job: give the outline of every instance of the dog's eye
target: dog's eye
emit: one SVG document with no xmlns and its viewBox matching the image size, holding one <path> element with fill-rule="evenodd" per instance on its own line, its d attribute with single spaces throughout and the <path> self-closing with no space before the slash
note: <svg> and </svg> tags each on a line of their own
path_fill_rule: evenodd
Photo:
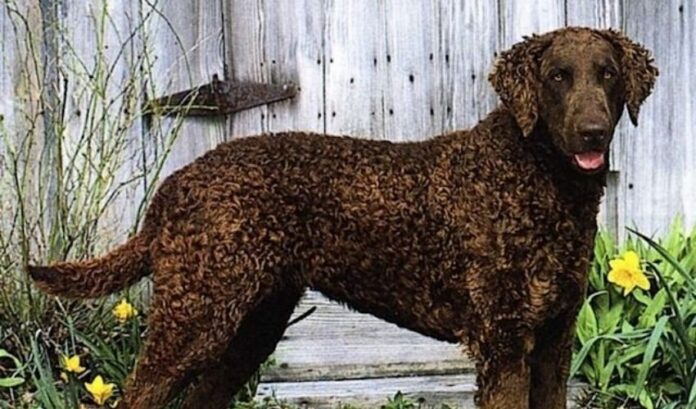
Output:
<svg viewBox="0 0 696 409">
<path fill-rule="evenodd" d="M 551 79 L 556 82 L 562 82 L 564 79 L 565 78 L 563 72 L 559 71 L 558 71 L 551 73 Z"/>
<path fill-rule="evenodd" d="M 608 68 L 604 70 L 603 74 L 603 78 L 606 80 L 608 80 L 613 78 L 616 76 L 616 72 L 612 69 L 610 68 Z"/>
</svg>

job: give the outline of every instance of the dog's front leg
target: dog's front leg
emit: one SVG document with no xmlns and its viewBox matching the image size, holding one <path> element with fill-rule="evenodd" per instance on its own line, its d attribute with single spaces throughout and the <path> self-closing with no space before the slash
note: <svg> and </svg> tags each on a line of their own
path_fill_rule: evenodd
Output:
<svg viewBox="0 0 696 409">
<path fill-rule="evenodd" d="M 525 332 L 523 333 L 511 328 L 501 327 L 488 331 L 487 335 L 476 341 L 472 347 L 477 363 L 478 376 L 477 380 L 478 388 L 476 399 L 477 405 L 483 409 L 529 409 L 529 398 L 531 370 L 528 361 L 528 357 L 533 347 L 533 336 Z"/>
<path fill-rule="evenodd" d="M 530 358 L 531 376 L 530 409 L 565 409 L 567 402 L 567 384 L 572 352 L 572 342 L 574 334 L 574 328 L 575 314 L 558 317 L 550 321 L 537 330 L 536 344 Z"/>
</svg>

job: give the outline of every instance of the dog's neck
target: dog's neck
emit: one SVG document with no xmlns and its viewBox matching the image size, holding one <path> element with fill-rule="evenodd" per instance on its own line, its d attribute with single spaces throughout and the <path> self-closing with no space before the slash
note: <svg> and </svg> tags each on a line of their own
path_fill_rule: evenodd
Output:
<svg viewBox="0 0 696 409">
<path fill-rule="evenodd" d="M 573 203 L 583 204 L 589 209 L 598 209 L 599 204 L 606 184 L 607 171 L 605 170 L 592 175 L 584 174 L 574 168 L 568 157 L 564 154 L 553 144 L 551 136 L 546 125 L 540 119 L 531 134 L 525 137 L 512 114 L 508 109 L 501 105 L 487 116 L 480 124 L 491 129 L 493 134 L 507 133 L 511 137 L 524 145 L 524 149 L 530 153 L 539 167 L 544 168 L 545 174 L 551 175 L 554 184 L 562 195 L 566 197 Z"/>
</svg>

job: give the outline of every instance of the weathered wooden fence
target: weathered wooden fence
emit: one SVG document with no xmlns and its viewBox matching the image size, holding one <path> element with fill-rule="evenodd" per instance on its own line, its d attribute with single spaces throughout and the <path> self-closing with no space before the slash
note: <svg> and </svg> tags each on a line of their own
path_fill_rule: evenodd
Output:
<svg viewBox="0 0 696 409">
<path fill-rule="evenodd" d="M 142 156 L 163 154 L 168 148 L 157 140 L 156 128 L 182 126 L 162 172 L 164 176 L 220 142 L 247 135 L 292 129 L 399 141 L 424 139 L 450 130 L 471 127 L 498 103 L 486 79 L 496 54 L 527 35 L 567 25 L 620 28 L 652 50 L 661 72 L 654 94 L 642 109 L 638 129 L 622 119 L 612 151 L 612 168 L 600 222 L 621 235 L 625 226 L 635 226 L 649 233 L 663 229 L 676 214 L 683 214 L 688 225 L 696 221 L 696 82 L 696 5 L 693 1 L 611 0 L 507 0 L 485 1 L 451 0 L 200 0 L 181 2 L 146 0 L 109 1 L 63 0 L 5 0 L 0 15 L 0 113 L 7 136 L 25 130 L 43 115 L 65 115 L 68 130 L 84 126 L 80 118 L 89 103 L 79 84 L 92 78 L 75 74 L 92 72 L 100 57 L 109 62 L 115 85 L 137 81 L 138 102 L 210 82 L 214 74 L 226 79 L 273 83 L 295 82 L 301 91 L 293 100 L 248 110 L 230 117 L 171 119 L 140 118 L 127 126 L 131 142 L 123 151 L 132 165 L 119 170 L 126 177 L 148 165 Z M 470 364 L 460 359 L 456 347 L 443 345 L 339 309 L 312 295 L 308 303 L 319 303 L 319 312 L 293 329 L 279 349 L 278 362 L 262 391 L 272 387 L 300 401 L 306 399 L 313 407 L 343 399 L 366 403 L 399 389 L 440 399 L 461 399 L 473 390 Z M 136 215 L 132 204 L 147 190 L 149 181 L 122 197 L 114 213 L 122 226 Z M 66 112 L 58 113 L 35 102 L 38 95 L 69 98 Z M 53 59 L 70 54 L 85 60 L 66 73 L 52 68 Z M 53 86 L 35 90 L 20 78 L 28 73 L 55 81 Z M 41 50 L 43 66 L 32 65 L 27 57 L 26 44 Z M 52 145 L 55 131 L 37 126 L 33 131 L 43 133 L 43 145 Z M 117 85 L 102 91 L 113 99 L 124 98 Z M 109 105 L 101 107 L 108 116 L 124 112 Z M 132 65 L 147 67 L 147 79 L 134 69 Z"/>
<path fill-rule="evenodd" d="M 696 6 L 693 2 L 674 1 L 564 0 L 524 1 L 376 1 L 366 0 L 334 1 L 310 0 L 287 2 L 226 2 L 223 29 L 231 78 L 265 81 L 297 81 L 303 89 L 295 101 L 249 112 L 232 118 L 231 136 L 288 129 L 307 129 L 321 132 L 398 140 L 418 140 L 446 131 L 472 126 L 498 102 L 486 79 L 497 51 L 505 49 L 526 35 L 567 25 L 586 25 L 594 27 L 619 27 L 654 51 L 655 58 L 662 71 L 654 93 L 642 111 L 639 128 L 633 128 L 624 117 L 617 133 L 602 223 L 614 231 L 623 233 L 623 226 L 635 226 L 647 232 L 662 230 L 676 214 L 684 214 L 689 223 L 696 221 L 696 132 L 693 97 L 696 86 L 695 60 Z"/>
<path fill-rule="evenodd" d="M 133 48 L 145 41 L 153 54 L 151 90 L 162 95 L 209 82 L 215 73 L 221 78 L 271 82 L 293 81 L 302 88 L 295 100 L 242 112 L 230 118 L 199 119 L 189 117 L 167 163 L 166 173 L 183 165 L 223 140 L 258 133 L 294 129 L 395 140 L 417 140 L 454 129 L 470 127 L 498 102 L 485 78 L 497 52 L 520 40 L 523 35 L 569 25 L 621 28 L 651 49 L 662 72 L 654 93 L 641 112 L 640 127 L 633 129 L 624 118 L 617 133 L 603 223 L 618 232 L 625 226 L 636 226 L 648 232 L 663 229 L 676 214 L 683 214 L 688 222 L 695 222 L 696 148 L 693 94 L 696 89 L 695 59 L 696 4 L 687 1 L 611 0 L 476 1 L 296 0 L 285 2 L 238 0 L 194 1 L 173 5 L 158 1 L 88 2 L 83 0 L 27 1 L 4 0 L 0 24 L 2 35 L 0 87 L 3 122 L 7 130 L 23 124 L 16 112 L 31 100 L 31 92 L 67 92 L 73 103 L 65 114 L 69 123 L 79 124 L 80 99 L 73 93 L 71 73 L 54 73 L 50 66 L 32 68 L 23 56 L 22 43 L 13 29 L 11 7 L 26 11 L 36 46 L 44 53 L 44 62 L 51 64 L 51 47 L 61 50 L 61 44 L 70 44 L 76 54 L 89 63 L 98 52 L 114 64 L 116 80 L 133 73 L 124 67 L 136 54 L 109 55 L 109 49 L 131 40 Z M 66 91 L 57 83 L 55 91 L 23 89 L 17 75 L 28 70 L 68 83 Z M 109 28 L 103 37 L 97 37 L 94 12 L 106 6 Z M 61 38 L 51 38 L 53 31 L 44 24 L 52 18 L 61 29 Z M 135 129 L 136 138 L 148 138 L 148 133 Z M 117 96 L 118 88 L 106 90 Z M 145 32 L 126 38 L 141 29 Z"/>
</svg>

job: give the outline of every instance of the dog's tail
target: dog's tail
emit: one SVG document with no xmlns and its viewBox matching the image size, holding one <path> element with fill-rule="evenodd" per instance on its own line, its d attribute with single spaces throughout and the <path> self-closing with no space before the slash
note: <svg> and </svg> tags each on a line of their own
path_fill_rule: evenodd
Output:
<svg viewBox="0 0 696 409">
<path fill-rule="evenodd" d="M 151 272 L 150 253 L 149 247 L 151 240 L 151 236 L 142 232 L 122 245 L 103 256 L 98 258 L 76 262 L 61 262 L 48 266 L 27 266 L 28 273 L 40 289 L 47 293 L 58 296 L 70 298 L 93 298 L 103 296 L 117 291 L 131 285 Z"/>
</svg>

